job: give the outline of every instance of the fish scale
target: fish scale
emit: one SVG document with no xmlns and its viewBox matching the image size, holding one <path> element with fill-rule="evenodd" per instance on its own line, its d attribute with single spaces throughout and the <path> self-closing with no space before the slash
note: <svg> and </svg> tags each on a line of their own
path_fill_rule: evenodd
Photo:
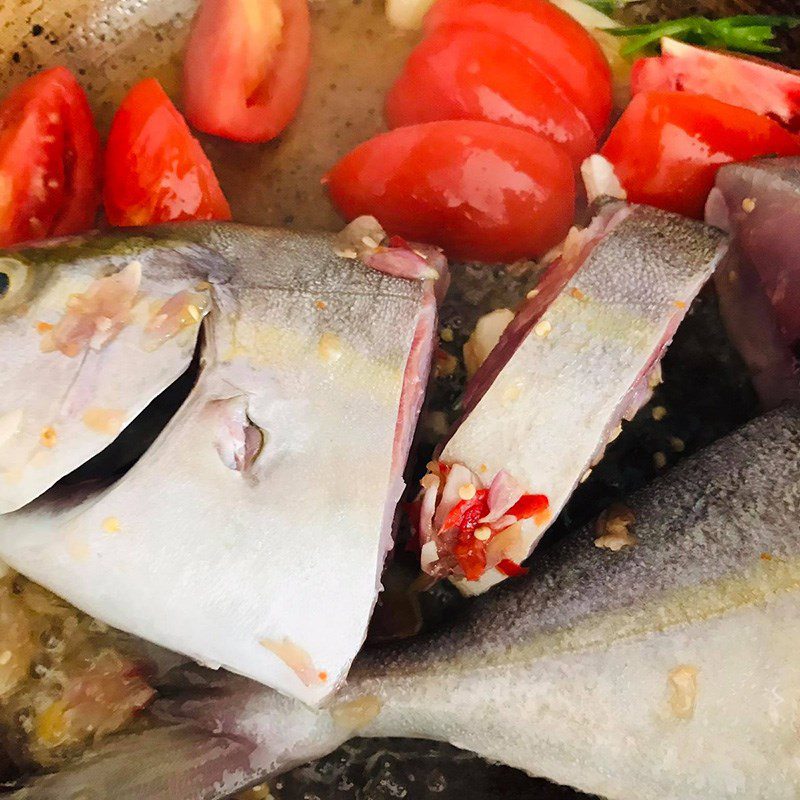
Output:
<svg viewBox="0 0 800 800">
<path fill-rule="evenodd" d="M 186 670 L 187 696 L 156 701 L 156 714 L 173 725 L 106 742 L 90 759 L 34 781 L 13 798 L 59 799 L 86 788 L 124 800 L 146 796 L 152 800 L 213 800 L 334 749 L 351 737 L 416 737 L 446 741 L 496 761 L 615 800 L 708 798 L 712 800 L 794 800 L 800 785 L 796 724 L 800 681 L 795 665 L 800 633 L 800 408 L 788 407 L 758 419 L 691 458 L 627 502 L 634 514 L 637 546 L 615 553 L 595 547 L 593 527 L 582 528 L 533 562 L 530 575 L 477 599 L 451 627 L 402 646 L 367 651 L 358 658 L 342 694 L 328 708 L 316 711 L 238 677 Z M 169 765 L 162 760 L 165 747 L 176 755 Z"/>
</svg>

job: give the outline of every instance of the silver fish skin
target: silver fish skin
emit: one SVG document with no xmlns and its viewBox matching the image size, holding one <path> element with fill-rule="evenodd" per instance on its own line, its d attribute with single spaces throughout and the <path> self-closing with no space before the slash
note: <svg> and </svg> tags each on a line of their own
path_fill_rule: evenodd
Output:
<svg viewBox="0 0 800 800">
<path fill-rule="evenodd" d="M 466 391 L 464 417 L 442 447 L 440 461 L 461 467 L 450 472 L 431 528 L 434 542 L 442 525 L 446 496 L 453 498 L 451 483 L 471 480 L 487 487 L 503 472 L 525 493 L 548 496 L 549 514 L 523 521 L 516 538 L 503 531 L 486 545 L 489 552 L 508 537 L 495 561 L 506 558 L 518 563 L 528 556 L 587 471 L 600 459 L 607 442 L 615 438 L 623 419 L 630 419 L 651 394 L 651 383 L 658 378 L 659 361 L 692 301 L 716 267 L 725 250 L 724 237 L 712 227 L 652 208 L 610 203 L 574 243 L 566 242 L 564 254 L 543 279 L 538 293 L 526 302 Z M 490 561 L 480 579 L 451 578 L 464 594 L 479 594 L 506 578 Z"/>
<path fill-rule="evenodd" d="M 205 323 L 200 377 L 183 405 L 135 467 L 105 489 L 73 501 L 48 496 L 0 521 L 0 556 L 16 569 L 102 621 L 211 666 L 223 666 L 313 704 L 326 699 L 342 681 L 363 640 L 378 592 L 385 557 L 392 545 L 392 520 L 405 483 L 402 476 L 427 379 L 437 319 L 432 282 L 396 278 L 335 254 L 333 237 L 230 225 L 203 225 L 150 235 L 184 237 L 183 251 L 199 271 L 211 276 L 221 263 L 228 271 L 227 279 L 212 282 L 213 307 Z"/>
<path fill-rule="evenodd" d="M 800 205 L 800 158 L 767 158 L 724 166 L 719 171 L 707 204 L 706 217 L 708 222 L 731 234 L 732 245 L 729 255 L 714 277 L 723 319 L 731 339 L 740 352 L 751 373 L 754 385 L 764 408 L 773 408 L 784 402 L 800 400 Z"/>
<path fill-rule="evenodd" d="M 19 509 L 107 446 L 156 397 L 187 369 L 194 353 L 202 319 L 210 301 L 209 290 L 195 288 L 202 275 L 183 251 L 134 239 L 126 243 L 108 239 L 106 252 L 99 252 L 90 244 L 63 242 L 35 251 L 0 253 L 0 348 L 3 354 L 0 375 L 0 514 Z M 185 297 L 195 315 L 168 333 L 158 334 L 157 315 Z"/>
<path fill-rule="evenodd" d="M 86 789 L 122 800 L 215 800 L 311 758 L 330 752 L 352 735 L 416 737 L 447 741 L 488 758 L 612 800 L 707 798 L 711 800 L 794 800 L 800 787 L 797 731 L 800 673 L 796 661 L 800 635 L 800 408 L 789 407 L 764 416 L 691 458 L 630 500 L 638 545 L 617 552 L 596 548 L 591 525 L 534 560 L 530 575 L 476 600 L 454 626 L 407 646 L 362 653 L 335 704 L 317 712 L 236 676 L 191 674 L 188 698 L 157 701 L 156 710 L 175 726 L 111 741 L 88 759 L 59 774 L 38 778 L 13 798 L 60 799 Z M 178 757 L 164 760 L 166 749 Z M 206 742 L 197 734 L 205 726 Z"/>
</svg>

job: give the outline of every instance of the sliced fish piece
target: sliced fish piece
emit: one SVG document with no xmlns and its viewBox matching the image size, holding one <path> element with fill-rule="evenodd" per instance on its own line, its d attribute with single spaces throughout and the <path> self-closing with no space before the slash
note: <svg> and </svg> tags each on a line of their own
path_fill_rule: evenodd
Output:
<svg viewBox="0 0 800 800">
<path fill-rule="evenodd" d="M 181 408 L 134 468 L 108 487 L 81 497 L 48 497 L 0 521 L 0 555 L 17 569 L 102 621 L 210 665 L 224 666 L 313 704 L 322 701 L 340 684 L 364 638 L 392 537 L 393 514 L 404 488 L 403 473 L 426 383 L 437 319 L 432 280 L 405 280 L 335 255 L 333 237 L 226 226 L 203 225 L 176 229 L 184 239 L 194 238 L 195 266 L 208 272 L 218 260 L 229 268 L 229 281 L 210 284 L 214 309 L 206 321 L 200 378 Z"/>
<path fill-rule="evenodd" d="M 707 204 L 706 221 L 731 233 L 733 244 L 730 253 L 714 277 L 721 309 L 728 333 L 749 368 L 763 407 L 773 408 L 785 401 L 800 399 L 800 215 L 800 158 L 767 158 L 726 166 L 721 169 Z"/>
<path fill-rule="evenodd" d="M 476 600 L 454 626 L 402 647 L 363 652 L 353 669 L 344 692 L 327 709 L 315 711 L 235 676 L 190 674 L 188 695 L 155 703 L 160 715 L 176 725 L 119 739 L 68 771 L 36 779 L 13 798 L 60 799 L 86 789 L 123 800 L 213 800 L 333 749 L 353 735 L 374 737 L 403 736 L 447 741 L 491 759 L 614 800 L 709 798 L 713 800 L 794 800 L 800 787 L 797 724 L 800 673 L 796 661 L 800 638 L 800 410 L 793 406 L 761 418 L 688 460 L 628 502 L 638 544 L 617 552 L 596 547 L 594 527 L 585 528 L 537 558 L 529 576 Z"/>
<path fill-rule="evenodd" d="M 652 387 L 660 378 L 659 361 L 692 301 L 725 252 L 724 238 L 717 230 L 653 208 L 609 202 L 587 229 L 568 238 L 563 252 L 506 329 L 500 341 L 466 389 L 463 416 L 425 478 L 418 526 L 423 570 L 436 577 L 449 576 L 464 594 L 478 594 L 520 570 L 519 563 L 527 557 L 583 476 L 601 458 L 606 444 L 617 435 L 622 419 L 630 419 L 651 394 Z"/>
<path fill-rule="evenodd" d="M 38 250 L 0 255 L 0 342 L 3 364 L 0 374 L 0 514 L 19 509 L 107 446 L 156 397 L 187 369 L 194 353 L 200 326 L 210 304 L 209 282 L 197 287 L 201 277 L 185 249 L 134 239 L 129 242 L 107 242 L 107 251 L 98 250 L 99 243 L 65 242 Z"/>
</svg>

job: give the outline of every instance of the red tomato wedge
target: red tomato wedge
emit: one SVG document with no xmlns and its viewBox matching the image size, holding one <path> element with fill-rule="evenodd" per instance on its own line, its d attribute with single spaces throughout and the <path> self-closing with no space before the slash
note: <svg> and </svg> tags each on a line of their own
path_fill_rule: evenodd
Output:
<svg viewBox="0 0 800 800">
<path fill-rule="evenodd" d="M 77 233 L 93 227 L 100 201 L 101 156 L 99 138 L 85 94 L 71 73 L 62 66 L 38 74 L 11 92 L 0 107 L 0 246 L 4 247 L 29 240 Z"/>
<path fill-rule="evenodd" d="M 425 17 L 425 29 L 428 34 L 452 27 L 492 31 L 510 38 L 526 49 L 537 61 L 542 71 L 557 81 L 586 118 L 598 138 L 604 134 L 608 125 L 612 104 L 610 67 L 598 45 L 582 26 L 570 16 L 546 0 L 438 0 Z"/>
<path fill-rule="evenodd" d="M 187 118 L 199 130 L 237 141 L 262 142 L 278 136 L 296 115 L 307 81 L 310 56 L 310 24 L 307 0 L 203 0 L 191 31 L 184 69 L 184 96 Z"/>
<path fill-rule="evenodd" d="M 572 222 L 575 199 L 573 165 L 564 151 L 543 137 L 522 130 L 481 121 L 461 120 L 433 122 L 395 129 L 363 143 L 337 163 L 325 178 L 334 204 L 348 220 L 363 214 L 374 214 L 386 230 L 413 240 L 439 244 L 454 258 L 491 262 L 509 261 L 541 255 L 564 238 Z"/>
<path fill-rule="evenodd" d="M 724 102 L 775 118 L 793 131 L 800 131 L 800 72 L 758 58 L 710 50 L 665 37 L 661 41 L 661 56 L 639 59 L 634 65 L 631 75 L 632 91 L 636 93 L 647 91 L 682 91 L 694 94 L 705 94 Z"/>
<path fill-rule="evenodd" d="M 106 150 L 104 198 L 107 218 L 111 224 L 121 226 L 138 226 L 171 221 L 218 219 L 226 220 L 231 218 L 229 206 L 221 190 L 211 164 L 181 116 L 156 79 L 147 79 L 133 87 L 123 101 L 113 120 Z"/>
<path fill-rule="evenodd" d="M 386 115 L 391 127 L 448 119 L 479 119 L 509 125 L 540 134 L 565 147 L 576 166 L 596 149 L 596 138 L 584 115 L 528 53 L 506 37 L 487 31 L 448 29 L 428 36 L 413 52 L 387 98 Z"/>
<path fill-rule="evenodd" d="M 635 95 L 600 152 L 614 165 L 616 173 L 632 202 L 643 203 L 702 219 L 706 200 L 718 169 L 722 164 L 767 155 L 791 155 L 800 153 L 800 139 L 769 118 L 706 96 L 672 92 L 655 92 Z"/>
</svg>

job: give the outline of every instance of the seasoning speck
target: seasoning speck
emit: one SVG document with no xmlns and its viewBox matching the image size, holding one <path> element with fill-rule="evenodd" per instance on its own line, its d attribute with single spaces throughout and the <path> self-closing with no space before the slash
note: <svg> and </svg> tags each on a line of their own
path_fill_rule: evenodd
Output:
<svg viewBox="0 0 800 800">
<path fill-rule="evenodd" d="M 681 439 L 677 437 L 670 437 L 670 445 L 675 452 L 683 452 L 685 449 L 685 442 Z"/>
<path fill-rule="evenodd" d="M 42 429 L 40 436 L 40 443 L 47 448 L 51 448 L 55 446 L 57 439 L 57 435 L 55 430 L 52 426 L 47 426 Z"/>
<path fill-rule="evenodd" d="M 667 409 L 663 406 L 654 406 L 651 412 L 652 418 L 656 421 L 661 421 L 666 417 L 667 413 Z"/>
<path fill-rule="evenodd" d="M 420 479 L 420 486 L 424 489 L 429 489 L 439 484 L 439 476 L 435 474 L 429 473 Z"/>
<path fill-rule="evenodd" d="M 666 466 L 667 462 L 666 456 L 663 452 L 659 451 L 653 454 L 653 463 L 657 469 L 662 469 Z"/>
<path fill-rule="evenodd" d="M 318 353 L 321 359 L 327 362 L 332 363 L 338 361 L 342 356 L 342 352 L 341 343 L 338 336 L 332 333 L 324 333 L 320 338 L 318 345 Z"/>
<path fill-rule="evenodd" d="M 679 665 L 670 671 L 667 678 L 669 694 L 669 704 L 673 714 L 680 719 L 690 719 L 693 715 L 697 697 L 697 683 L 698 669 L 690 665 Z"/>
<path fill-rule="evenodd" d="M 108 517 L 103 521 L 102 526 L 103 530 L 107 533 L 118 533 L 121 528 L 120 523 L 118 518 L 114 517 Z"/>
<path fill-rule="evenodd" d="M 515 381 L 515 382 L 506 387 L 502 394 L 501 399 L 502 405 L 507 406 L 519 399 L 522 393 L 522 387 L 519 381 Z"/>
<path fill-rule="evenodd" d="M 441 328 L 440 336 L 443 342 L 453 342 L 454 336 L 452 329 L 448 327 Z"/>
<path fill-rule="evenodd" d="M 96 408 L 88 408 L 84 413 L 82 419 L 85 426 L 94 432 L 103 435 L 116 435 L 122 428 L 125 419 L 125 415 L 123 411 L 118 409 Z"/>
<path fill-rule="evenodd" d="M 543 338 L 548 336 L 552 330 L 552 324 L 547 320 L 540 320 L 534 327 L 534 333 L 538 336 Z"/>
<path fill-rule="evenodd" d="M 449 377 L 453 375 L 458 367 L 459 362 L 457 357 L 441 348 L 438 348 L 435 355 L 434 372 L 435 377 L 440 378 Z"/>
<path fill-rule="evenodd" d="M 579 301 L 583 301 L 586 300 L 586 296 L 578 287 L 573 287 L 570 292 L 571 297 Z"/>
<path fill-rule="evenodd" d="M 749 214 L 754 210 L 756 206 L 756 202 L 754 198 L 745 197 L 742 201 L 742 208 L 744 212 Z"/>
<path fill-rule="evenodd" d="M 476 488 L 473 483 L 468 483 L 461 486 L 458 491 L 459 497 L 463 500 L 467 501 L 473 499 L 476 494 Z"/>
<path fill-rule="evenodd" d="M 487 541 L 490 539 L 492 532 L 491 528 L 488 526 L 481 526 L 475 529 L 474 534 L 475 539 L 482 541 Z"/>
<path fill-rule="evenodd" d="M 537 296 L 540 292 L 539 288 L 534 288 L 527 292 L 526 297 L 528 299 L 532 299 Z"/>
<path fill-rule="evenodd" d="M 327 303 L 323 300 L 317 300 L 314 304 L 316 309 L 319 310 L 325 310 L 327 307 Z"/>
<path fill-rule="evenodd" d="M 354 732 L 366 727 L 380 712 L 382 703 L 376 695 L 366 695 L 351 700 L 338 703 L 331 708 L 330 713 L 333 720 L 336 725 L 349 731 Z"/>
</svg>

